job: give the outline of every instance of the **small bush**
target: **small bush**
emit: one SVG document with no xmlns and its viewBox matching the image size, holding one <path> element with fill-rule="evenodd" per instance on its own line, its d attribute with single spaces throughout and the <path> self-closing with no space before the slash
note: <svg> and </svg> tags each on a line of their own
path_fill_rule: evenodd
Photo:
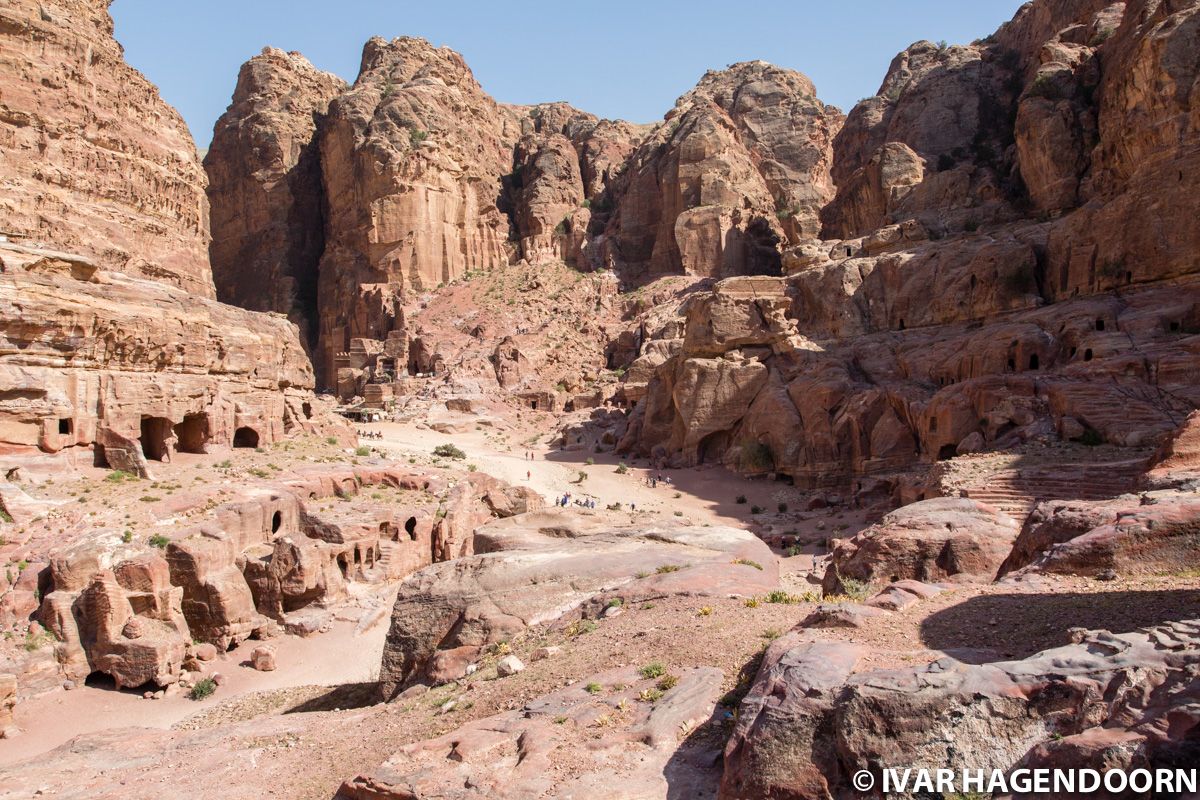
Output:
<svg viewBox="0 0 1200 800">
<path fill-rule="evenodd" d="M 639 694 L 639 700 L 651 703 L 658 701 L 663 696 L 665 692 L 657 687 L 643 689 Z"/>
<path fill-rule="evenodd" d="M 569 624 L 566 630 L 566 636 L 573 638 L 594 631 L 598 626 L 594 621 L 588 620 L 578 620 Z"/>
<path fill-rule="evenodd" d="M 619 607 L 623 605 L 623 600 L 620 598 L 611 598 L 605 603 L 605 607 L 608 608 Z"/>
<path fill-rule="evenodd" d="M 355 451 L 355 455 L 361 457 L 365 457 L 370 455 L 371 451 L 370 447 L 363 445 L 359 445 Z"/>
<path fill-rule="evenodd" d="M 585 690 L 589 693 L 594 695 L 599 693 L 603 691 L 603 687 L 600 683 L 593 682 L 586 685 Z"/>
<path fill-rule="evenodd" d="M 627 466 L 624 462 L 620 462 L 615 471 L 618 474 L 625 474 L 629 471 Z"/>
<path fill-rule="evenodd" d="M 1084 432 L 1076 441 L 1086 446 L 1091 447 L 1099 446 L 1104 443 L 1104 437 L 1100 432 L 1092 428 L 1088 428 Z"/>
<path fill-rule="evenodd" d="M 410 144 L 414 148 L 418 147 L 422 143 L 427 140 L 429 133 L 426 131 L 414 128 L 410 128 L 409 132 Z"/>
<path fill-rule="evenodd" d="M 162 549 L 165 549 L 170 542 L 168 538 L 161 534 L 154 534 L 149 538 L 148 542 L 151 546 Z"/>
<path fill-rule="evenodd" d="M 437 446 L 431 453 L 437 457 L 447 458 L 461 460 L 466 458 L 466 454 L 458 447 L 451 443 L 448 443 Z"/>
<path fill-rule="evenodd" d="M 788 505 L 786 502 L 782 502 L 777 505 L 779 513 L 786 513 L 788 510 Z"/>
<path fill-rule="evenodd" d="M 139 498 L 140 502 L 149 503 L 157 502 L 162 499 L 158 496 L 152 495 L 144 495 Z"/>
<path fill-rule="evenodd" d="M 659 662 L 652 662 L 643 666 L 639 670 L 639 674 L 644 678 L 649 679 L 658 678 L 664 675 L 666 672 L 665 666 Z"/>
<path fill-rule="evenodd" d="M 698 616 L 711 616 L 714 610 L 712 606 L 702 606 L 698 611 Z"/>
<path fill-rule="evenodd" d="M 666 574 L 680 571 L 681 567 L 678 565 L 669 564 L 659 566 L 656 570 L 656 574 Z"/>
<path fill-rule="evenodd" d="M 734 564 L 748 566 L 760 570 L 764 570 L 761 564 L 753 560 L 744 558 L 739 558 L 733 561 Z"/>
<path fill-rule="evenodd" d="M 589 456 L 585 461 L 585 465 L 592 466 L 596 463 L 594 458 Z"/>
<path fill-rule="evenodd" d="M 121 470 L 114 470 L 108 474 L 105 478 L 106 481 L 112 483 L 120 483 L 126 480 L 136 480 L 136 476 Z"/>
<path fill-rule="evenodd" d="M 765 598 L 766 602 L 776 604 L 793 604 L 799 601 L 794 596 L 783 590 L 773 590 Z"/>
<path fill-rule="evenodd" d="M 128 529 L 123 532 L 122 537 L 122 542 L 128 544 L 132 542 L 133 538 L 133 531 Z"/>
<path fill-rule="evenodd" d="M 774 628 L 769 628 L 761 634 L 762 638 L 772 641 L 778 638 L 782 635 L 778 629 Z"/>
<path fill-rule="evenodd" d="M 853 579 L 843 578 L 841 580 L 844 594 L 852 600 L 858 601 L 866 599 L 871 593 L 871 587 L 869 583 Z"/>
<path fill-rule="evenodd" d="M 661 677 L 656 684 L 656 688 L 665 692 L 673 688 L 678 684 L 679 679 L 676 675 L 668 674 Z"/>
<path fill-rule="evenodd" d="M 785 550 L 785 554 L 789 557 L 794 557 L 802 553 L 802 549 L 797 545 L 791 545 Z"/>
<path fill-rule="evenodd" d="M 198 681 L 193 685 L 189 694 L 190 699 L 198 701 L 212 695 L 216 689 L 216 682 L 209 676 Z"/>
<path fill-rule="evenodd" d="M 336 445 L 338 442 L 337 438 L 332 436 L 325 439 L 326 443 L 330 445 Z M 224 462 L 227 464 L 229 462 Z"/>
<path fill-rule="evenodd" d="M 737 495 L 735 502 L 738 504 L 747 504 L 747 497 L 744 495 Z"/>
<path fill-rule="evenodd" d="M 754 597 L 746 598 L 743 603 L 745 607 L 750 608 L 756 608 L 760 606 L 760 602 L 758 598 Z"/>
<path fill-rule="evenodd" d="M 757 505 L 752 505 L 750 510 L 752 515 L 757 515 L 763 513 L 764 509 Z"/>
</svg>

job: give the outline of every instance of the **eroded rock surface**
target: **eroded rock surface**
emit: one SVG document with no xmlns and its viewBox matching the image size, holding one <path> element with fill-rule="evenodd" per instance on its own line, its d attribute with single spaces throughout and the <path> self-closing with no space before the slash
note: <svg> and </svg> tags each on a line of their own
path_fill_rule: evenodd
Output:
<svg viewBox="0 0 1200 800">
<path fill-rule="evenodd" d="M 4 235 L 33 247 L 54 247 L 85 255 L 105 268 L 178 287 L 197 297 L 210 298 L 215 295 L 207 254 L 209 230 L 206 178 L 189 132 L 181 116 L 161 99 L 156 87 L 124 61 L 122 49 L 114 39 L 108 0 L 14 0 L 0 9 L 0 77 L 5 87 L 0 106 L 0 171 L 7 179 L 0 207 Z"/>
</svg>

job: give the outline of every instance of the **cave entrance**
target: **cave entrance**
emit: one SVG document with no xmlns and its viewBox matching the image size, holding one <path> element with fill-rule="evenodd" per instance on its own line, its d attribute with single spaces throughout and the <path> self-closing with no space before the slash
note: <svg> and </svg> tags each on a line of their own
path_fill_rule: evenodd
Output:
<svg viewBox="0 0 1200 800">
<path fill-rule="evenodd" d="M 274 512 L 272 519 L 272 533 L 278 533 L 282 526 L 282 512 L 278 510 Z"/>
<path fill-rule="evenodd" d="M 241 427 L 236 429 L 233 440 L 233 447 L 238 448 L 257 448 L 259 444 L 259 433 L 250 427 Z"/>
<path fill-rule="evenodd" d="M 702 438 L 698 448 L 697 455 L 699 463 L 721 463 L 723 457 L 729 446 L 729 431 L 719 431 Z"/>
<path fill-rule="evenodd" d="M 937 459 L 938 461 L 953 459 L 957 454 L 957 447 L 953 444 L 944 445 L 939 449 Z"/>
<path fill-rule="evenodd" d="M 142 416 L 140 424 L 140 434 L 139 439 L 144 457 L 150 460 L 163 461 L 169 459 L 167 439 L 172 431 L 170 419 L 159 417 Z"/>
<path fill-rule="evenodd" d="M 773 230 L 765 218 L 757 217 L 748 224 L 745 235 L 745 266 L 747 275 L 781 276 L 783 272 L 781 255 L 779 249 L 780 238 Z"/>
<path fill-rule="evenodd" d="M 410 518 L 404 523 L 404 528 L 411 541 L 416 541 L 417 537 L 416 530 L 417 521 L 415 516 Z"/>
<path fill-rule="evenodd" d="M 202 454 L 206 452 L 206 446 L 209 440 L 209 422 L 207 414 L 201 413 L 187 414 L 181 423 L 174 425 L 174 433 L 178 441 L 176 447 L 177 451 L 181 452 Z"/>
</svg>

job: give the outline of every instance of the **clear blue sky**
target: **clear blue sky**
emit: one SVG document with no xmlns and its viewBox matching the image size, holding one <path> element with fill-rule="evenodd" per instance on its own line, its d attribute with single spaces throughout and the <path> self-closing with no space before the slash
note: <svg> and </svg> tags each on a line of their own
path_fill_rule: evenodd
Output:
<svg viewBox="0 0 1200 800">
<path fill-rule="evenodd" d="M 354 81 L 363 43 L 372 36 L 418 35 L 461 52 L 486 91 L 502 102 L 527 103 L 562 100 L 600 116 L 642 122 L 657 121 L 707 70 L 757 58 L 806 73 L 815 83 L 822 100 L 847 110 L 862 97 L 874 95 L 894 54 L 919 39 L 965 43 L 990 33 L 1022 4 L 1016 0 L 862 0 L 858 2 L 762 1 L 749 3 L 690 1 L 522 2 L 326 0 L 114 0 L 111 10 L 128 61 L 159 86 L 165 99 L 182 112 L 200 147 L 207 147 L 214 123 L 229 103 L 240 65 L 267 45 L 303 52 L 316 66 Z"/>
</svg>

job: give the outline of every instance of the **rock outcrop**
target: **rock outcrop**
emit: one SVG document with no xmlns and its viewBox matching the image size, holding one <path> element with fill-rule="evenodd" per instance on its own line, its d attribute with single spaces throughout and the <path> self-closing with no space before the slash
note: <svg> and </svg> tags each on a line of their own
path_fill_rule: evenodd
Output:
<svg viewBox="0 0 1200 800">
<path fill-rule="evenodd" d="M 842 123 L 841 112 L 818 101 L 813 84 L 804 75 L 760 62 L 747 62 L 705 75 L 695 89 L 684 95 L 632 155 L 615 187 L 615 211 L 604 233 L 604 261 L 633 277 L 680 273 L 712 277 L 748 274 L 779 274 L 779 243 L 794 243 L 818 233 L 818 211 L 834 194 L 830 176 L 832 141 Z"/>
<path fill-rule="evenodd" d="M 309 347 L 315 344 L 317 305 L 317 267 L 324 249 L 324 200 L 317 133 L 330 102 L 347 88 L 342 78 L 317 70 L 299 54 L 268 48 L 242 66 L 230 107 L 218 121 L 204 163 L 208 178 L 212 229 L 217 232 L 210 249 L 217 296 L 223 302 L 256 311 L 273 311 L 287 315 L 301 330 L 301 340 Z"/>
<path fill-rule="evenodd" d="M 1116 769 L 1171 767 L 1195 763 L 1197 719 L 1195 671 L 1200 652 L 1200 626 L 1187 620 L 1121 634 L 1079 631 L 1072 644 L 1039 653 L 1023 660 L 971 665 L 945 658 L 918 668 L 862 670 L 856 667 L 866 653 L 860 645 L 808 641 L 797 631 L 773 643 L 741 708 L 725 756 L 725 773 L 719 797 L 729 800 L 770 796 L 804 798 L 859 797 L 849 779 L 859 770 L 868 770 L 879 783 L 883 769 L 976 769 L 1009 773 L 1013 768 Z"/>
<path fill-rule="evenodd" d="M 202 641 L 223 652 L 250 637 L 269 638 L 281 630 L 313 633 L 305 614 L 346 599 L 351 583 L 388 583 L 454 555 L 445 542 L 468 542 L 475 527 L 491 519 L 538 507 L 537 498 L 482 474 L 451 474 L 384 467 L 322 468 L 245 490 L 239 498 L 217 504 L 207 491 L 169 501 L 172 518 L 200 515 L 199 522 L 174 528 L 154 546 L 131 542 L 112 529 L 98 529 L 51 552 L 48 577 L 38 616 L 55 638 L 55 657 L 64 676 L 80 682 L 94 671 L 111 675 L 118 687 L 173 684 Z M 350 502 L 321 505 L 330 498 L 343 498 Z"/>
<path fill-rule="evenodd" d="M 389 700 L 409 684 L 457 679 L 484 647 L 516 634 L 529 626 L 587 612 L 590 603 L 603 594 L 634 602 L 643 597 L 670 594 L 755 596 L 778 586 L 778 568 L 768 547 L 748 532 L 729 528 L 676 525 L 615 525 L 590 515 L 549 511 L 515 516 L 475 530 L 473 555 L 421 570 L 402 584 L 394 607 L 380 673 L 382 697 Z M 602 611 L 603 603 L 596 603 L 591 613 Z"/>
<path fill-rule="evenodd" d="M 879 523 L 848 539 L 832 541 L 830 563 L 825 573 L 823 587 L 827 593 L 838 594 L 844 590 L 846 580 L 870 585 L 880 585 L 903 580 L 937 582 L 946 580 L 990 582 L 996 578 L 1018 535 L 1019 527 L 1015 521 L 987 506 L 966 498 L 938 498 L 908 505 L 890 513 Z"/>
<path fill-rule="evenodd" d="M 320 144 L 323 179 L 329 210 L 326 245 L 320 266 L 318 301 L 321 310 L 318 372 L 333 374 L 334 355 L 349 349 L 351 338 L 388 339 L 388 333 L 403 326 L 399 308 L 406 291 L 426 291 L 468 273 L 508 263 L 512 252 L 509 217 L 502 211 L 502 177 L 512 170 L 512 148 L 520 132 L 518 127 L 482 89 L 459 54 L 415 38 L 374 39 L 365 45 L 360 73 L 353 87 L 332 102 Z"/>
<path fill-rule="evenodd" d="M 208 298 L 215 296 L 207 253 L 209 235 L 206 178 L 188 129 L 179 114 L 162 100 L 155 86 L 124 62 L 121 46 L 114 40 L 108 0 L 14 0 L 0 9 L 0 78 L 5 90 L 0 102 L 0 172 L 6 179 L 0 206 L 0 234 L 33 247 L 53 247 L 81 254 L 107 269 L 175 286 L 194 296 Z"/>
<path fill-rule="evenodd" d="M 1154 445 L 1177 428 L 1200 401 L 1187 375 L 1196 356 L 1197 273 L 1184 261 L 1197 227 L 1177 215 L 1191 214 L 1195 201 L 1176 194 L 1189 187 L 1197 151 L 1194 92 L 1195 64 L 1171 54 L 1193 50 L 1197 5 L 1033 3 L 990 39 L 964 48 L 916 44 L 895 61 L 881 94 L 853 110 L 835 145 L 832 174 L 840 193 L 824 210 L 824 236 L 844 238 L 805 242 L 783 252 L 784 279 L 751 284 L 731 279 L 688 298 L 656 342 L 643 339 L 628 373 L 640 382 L 630 399 L 637 402 L 621 449 L 673 463 L 721 462 L 746 472 L 783 473 L 810 487 L 829 481 L 853 488 L 854 478 L 1021 443 L 1067 440 L 1135 447 Z M 1025 190 L 1013 170 L 1037 173 L 1050 168 L 1012 141 L 1010 118 L 1022 107 L 1040 108 L 1061 90 L 1064 115 L 1099 115 L 1099 139 L 1079 134 L 1086 147 L 1074 183 L 1047 173 Z M 1137 88 L 1146 75 L 1167 75 L 1177 90 L 1150 98 Z M 1050 89 L 1072 63 L 1073 88 Z M 1042 135 L 1024 132 L 1027 151 Z M 1166 223 L 1145 216 L 1158 207 Z"/>
<path fill-rule="evenodd" d="M 9 390 L 0 401 L 0 438 L 10 456 L 36 460 L 42 454 L 67 454 L 136 474 L 146 475 L 151 462 L 167 459 L 174 452 L 202 452 L 221 447 L 258 447 L 298 432 L 344 434 L 344 423 L 331 420 L 326 403 L 312 396 L 312 370 L 298 341 L 295 327 L 280 317 L 245 312 L 161 283 L 96 269 L 94 264 L 74 255 L 0 244 L 0 307 L 4 308 L 0 330 L 0 381 Z"/>
<path fill-rule="evenodd" d="M 530 701 L 521 709 L 474 721 L 443 737 L 405 746 L 379 768 L 345 782 L 335 796 L 340 800 L 398 800 L 417 797 L 472 798 L 525 798 L 539 796 L 566 796 L 588 800 L 666 797 L 677 791 L 689 797 L 689 771 L 698 776 L 709 768 L 699 757 L 692 763 L 679 756 L 680 739 L 711 718 L 719 696 L 722 673 L 714 668 L 693 668 L 676 677 L 678 681 L 655 702 L 645 702 L 645 693 L 655 691 L 655 680 L 643 677 L 632 667 L 606 672 Z M 601 698 L 586 689 L 590 686 L 614 686 L 614 691 Z M 613 784 L 615 775 L 620 775 L 619 787 Z"/>
</svg>

